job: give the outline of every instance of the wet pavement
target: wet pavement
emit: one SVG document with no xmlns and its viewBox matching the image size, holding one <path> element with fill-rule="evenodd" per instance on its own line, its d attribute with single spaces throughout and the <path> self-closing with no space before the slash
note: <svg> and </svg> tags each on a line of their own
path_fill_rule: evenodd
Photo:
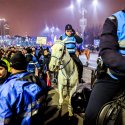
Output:
<svg viewBox="0 0 125 125">
<path fill-rule="evenodd" d="M 71 119 L 69 119 L 68 114 L 67 106 L 68 102 L 67 98 L 65 99 L 62 107 L 62 111 L 61 112 L 58 108 L 58 101 L 59 97 L 58 90 L 56 85 L 55 85 L 52 87 L 54 88 L 49 91 L 49 98 L 48 96 L 49 103 L 45 113 L 44 114 L 44 125 L 83 125 L 83 118 L 82 118 L 79 116 L 75 114 Z M 83 70 L 83 80 L 87 83 L 85 83 L 87 87 L 91 88 L 91 76 L 92 70 L 94 70 L 96 66 L 96 64 L 97 54 L 92 54 L 92 57 L 94 57 L 94 61 L 93 59 L 90 63 L 91 66 L 87 67 L 84 67 Z M 81 58 L 82 60 L 82 57 Z"/>
<path fill-rule="evenodd" d="M 82 118 L 79 116 L 75 114 L 72 118 L 69 118 L 68 115 L 67 105 L 68 103 L 67 99 L 65 99 L 62 107 L 62 111 L 61 112 L 58 108 L 58 102 L 59 96 L 57 90 L 58 89 L 53 89 L 49 91 L 49 104 L 45 113 L 44 114 L 44 125 L 83 125 L 83 118 Z"/>
</svg>

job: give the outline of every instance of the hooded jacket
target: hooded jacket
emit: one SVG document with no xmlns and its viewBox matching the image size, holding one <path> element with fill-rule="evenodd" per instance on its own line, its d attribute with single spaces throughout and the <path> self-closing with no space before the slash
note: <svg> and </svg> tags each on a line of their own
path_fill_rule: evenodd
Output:
<svg viewBox="0 0 125 125">
<path fill-rule="evenodd" d="M 21 80 L 19 79 L 26 76 L 30 73 L 24 72 L 13 75 L 11 75 L 4 83 L 0 88 L 0 125 L 34 125 L 34 121 L 36 124 L 34 117 L 36 117 L 39 112 L 39 110 L 42 106 L 42 101 L 44 97 L 43 92 L 42 94 L 43 89 L 36 84 L 37 83 L 30 82 L 23 80 Z M 37 121 L 39 124 L 38 119 L 42 119 L 37 117 Z"/>
</svg>

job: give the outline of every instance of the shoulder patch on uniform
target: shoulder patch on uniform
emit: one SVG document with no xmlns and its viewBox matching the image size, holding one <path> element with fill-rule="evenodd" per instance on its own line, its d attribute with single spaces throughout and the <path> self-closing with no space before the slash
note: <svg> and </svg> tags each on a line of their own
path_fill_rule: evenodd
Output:
<svg viewBox="0 0 125 125">
<path fill-rule="evenodd" d="M 109 19 L 114 20 L 116 18 L 113 16 L 108 17 Z"/>
</svg>

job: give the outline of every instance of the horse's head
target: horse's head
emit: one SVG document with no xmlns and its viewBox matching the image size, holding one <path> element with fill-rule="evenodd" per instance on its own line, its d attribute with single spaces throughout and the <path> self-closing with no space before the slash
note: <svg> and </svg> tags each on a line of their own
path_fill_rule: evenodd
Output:
<svg viewBox="0 0 125 125">
<path fill-rule="evenodd" d="M 61 63 L 66 52 L 65 41 L 65 40 L 62 41 L 60 40 L 56 41 L 55 43 L 51 48 L 52 52 L 51 55 L 51 59 L 49 65 L 49 67 L 50 71 L 54 71 L 58 70 Z"/>
</svg>

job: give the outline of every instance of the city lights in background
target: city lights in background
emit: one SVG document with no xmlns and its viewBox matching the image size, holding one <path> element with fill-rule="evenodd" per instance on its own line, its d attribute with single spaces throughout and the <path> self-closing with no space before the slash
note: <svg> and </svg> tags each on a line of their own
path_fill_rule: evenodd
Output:
<svg viewBox="0 0 125 125">
<path fill-rule="evenodd" d="M 5 23 L 6 19 L 4 18 L 0 18 L 0 21 L 4 21 Z"/>
<path fill-rule="evenodd" d="M 70 12 L 74 18 L 74 11 L 75 7 L 73 2 L 72 1 L 67 9 L 69 10 L 66 12 Z"/>
<path fill-rule="evenodd" d="M 61 30 L 57 27 L 59 26 L 54 26 L 50 27 L 47 25 L 46 25 L 43 31 L 43 32 L 47 33 L 51 32 L 49 33 L 59 32 Z"/>
<path fill-rule="evenodd" d="M 101 12 L 102 9 L 103 11 L 103 5 L 98 1 L 100 0 L 93 0 L 91 8 L 92 6 L 93 10 L 93 14 L 94 18 L 98 19 L 97 18 L 100 11 Z"/>
<path fill-rule="evenodd" d="M 70 4 L 69 9 L 73 10 L 74 8 L 74 6 L 72 2 L 71 5 Z"/>
<path fill-rule="evenodd" d="M 49 28 L 46 24 L 44 31 L 45 32 L 49 32 Z"/>
<path fill-rule="evenodd" d="M 82 5 L 80 4 L 84 1 L 82 0 L 77 0 L 77 4 L 80 5 Z"/>
<path fill-rule="evenodd" d="M 53 26 L 55 25 L 50 26 L 46 25 L 44 29 L 41 33 L 41 36 L 44 36 L 49 38 L 52 43 L 54 42 L 54 40 L 58 38 L 62 33 L 62 32 L 59 28 L 58 26 Z"/>
<path fill-rule="evenodd" d="M 97 8 L 98 4 L 98 0 L 93 0 L 93 4 L 94 8 Z"/>
</svg>

